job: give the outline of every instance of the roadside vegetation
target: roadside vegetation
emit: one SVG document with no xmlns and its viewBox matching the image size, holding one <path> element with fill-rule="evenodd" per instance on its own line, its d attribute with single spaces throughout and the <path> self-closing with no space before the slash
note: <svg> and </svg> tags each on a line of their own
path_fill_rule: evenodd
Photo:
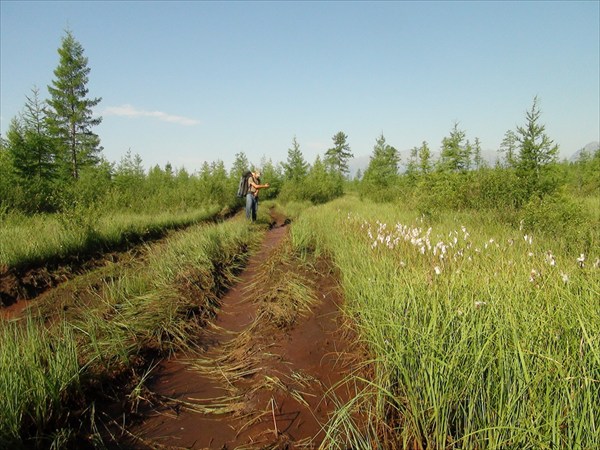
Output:
<svg viewBox="0 0 600 450">
<path fill-rule="evenodd" d="M 328 432 L 330 439 L 327 448 L 344 448 L 349 439 L 359 448 L 371 448 L 374 441 L 386 448 L 515 448 L 597 448 L 600 444 L 599 408 L 597 399 L 600 394 L 600 317 L 597 306 L 600 290 L 600 254 L 597 246 L 590 252 L 572 249 L 559 238 L 508 226 L 491 213 L 441 213 L 436 220 L 428 220 L 410 208 L 348 198 L 308 210 L 293 224 L 292 237 L 298 251 L 328 254 L 339 270 L 348 314 L 354 318 L 371 352 L 376 373 L 361 397 L 340 409 Z M 372 431 L 357 428 L 350 418 L 361 410 L 371 413 Z"/>
<path fill-rule="evenodd" d="M 221 295 L 235 280 L 236 274 L 245 263 L 248 254 L 261 238 L 265 228 L 252 226 L 241 220 L 233 220 L 219 225 L 197 225 L 152 248 L 142 262 L 122 271 L 119 276 L 108 280 L 85 301 L 71 306 L 67 316 L 62 309 L 53 316 L 45 315 L 39 318 L 33 311 L 26 321 L 2 321 L 1 333 L 0 360 L 3 369 L 0 375 L 0 446 L 9 448 L 61 448 L 83 442 L 102 447 L 101 430 L 97 427 L 108 426 L 109 418 L 95 410 L 96 403 L 110 399 L 135 410 L 141 399 L 146 371 L 151 369 L 152 362 L 176 350 L 185 351 L 193 348 L 207 319 L 212 315 Z"/>
</svg>

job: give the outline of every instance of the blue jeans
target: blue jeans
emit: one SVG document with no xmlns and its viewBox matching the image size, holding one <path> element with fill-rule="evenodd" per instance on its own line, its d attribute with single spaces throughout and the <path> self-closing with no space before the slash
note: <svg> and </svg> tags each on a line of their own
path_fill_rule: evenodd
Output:
<svg viewBox="0 0 600 450">
<path fill-rule="evenodd" d="M 252 221 L 256 221 L 257 217 L 258 202 L 258 198 L 253 195 L 254 194 L 248 193 L 246 197 L 246 215 L 247 219 L 251 219 Z"/>
</svg>

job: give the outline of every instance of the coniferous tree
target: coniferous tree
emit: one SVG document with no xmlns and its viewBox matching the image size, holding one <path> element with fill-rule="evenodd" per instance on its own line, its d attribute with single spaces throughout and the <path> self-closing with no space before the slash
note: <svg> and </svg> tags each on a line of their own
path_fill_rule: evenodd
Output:
<svg viewBox="0 0 600 450">
<path fill-rule="evenodd" d="M 0 215 L 4 211 L 14 206 L 14 186 L 16 183 L 14 172 L 14 168 L 12 160 L 12 156 L 8 148 L 8 142 L 0 135 Z"/>
<path fill-rule="evenodd" d="M 287 161 L 283 164 L 285 180 L 294 181 L 298 181 L 304 179 L 308 173 L 309 165 L 305 160 L 301 151 L 299 143 L 298 144 L 297 140 L 295 135 L 292 142 L 292 147 L 288 149 Z"/>
<path fill-rule="evenodd" d="M 418 156 L 419 148 L 415 146 L 410 151 L 409 157 L 406 168 L 406 172 L 405 174 L 409 179 L 413 180 L 416 178 L 418 171 Z"/>
<path fill-rule="evenodd" d="M 227 172 L 223 160 L 218 160 L 210 164 L 211 173 L 210 174 L 210 183 L 208 187 L 208 199 L 214 203 L 214 204 L 223 205 L 227 203 L 228 199 L 234 197 L 230 184 Z"/>
<path fill-rule="evenodd" d="M 271 159 L 267 159 L 263 157 L 260 164 L 261 170 L 261 179 L 263 183 L 269 183 L 270 187 L 267 189 L 261 191 L 260 195 L 261 199 L 269 199 L 277 197 L 277 196 L 280 191 L 283 177 L 280 171 L 273 163 Z"/>
<path fill-rule="evenodd" d="M 39 99 L 39 90 L 33 88 L 31 97 L 26 97 L 27 101 L 24 110 L 19 117 L 12 120 L 7 134 L 8 140 L 8 149 L 12 153 L 14 165 L 20 178 L 30 182 L 42 180 L 49 181 L 53 178 L 54 170 L 54 149 L 46 125 L 46 111 Z"/>
<path fill-rule="evenodd" d="M 51 97 L 48 103 L 50 107 L 48 120 L 50 133 L 55 137 L 60 158 L 64 172 L 69 173 L 73 178 L 78 179 L 80 167 L 98 164 L 101 149 L 99 137 L 91 130 L 101 122 L 101 117 L 94 118 L 92 109 L 100 102 L 102 98 L 87 98 L 88 90 L 87 86 L 90 69 L 88 65 L 88 58 L 84 56 L 84 49 L 70 31 L 66 31 L 59 49 L 59 64 L 54 73 L 55 77 L 48 89 Z"/>
<path fill-rule="evenodd" d="M 19 116 L 12 119 L 7 134 L 7 150 L 11 156 L 12 165 L 14 169 L 15 183 L 22 192 L 24 197 L 20 203 L 21 208 L 32 212 L 44 210 L 52 210 L 53 206 L 50 201 L 52 193 L 55 171 L 53 142 L 48 133 L 46 126 L 46 112 L 39 98 L 39 91 L 33 87 L 31 97 L 26 96 L 27 101 L 24 110 Z"/>
<path fill-rule="evenodd" d="M 234 181 L 236 185 L 240 177 L 245 171 L 250 169 L 250 163 L 247 157 L 244 152 L 240 152 L 235 155 L 235 159 L 233 163 L 232 168 L 230 172 L 230 176 Z"/>
<path fill-rule="evenodd" d="M 325 162 L 328 168 L 342 176 L 349 174 L 348 160 L 353 157 L 349 144 L 347 142 L 347 135 L 340 131 L 333 136 L 333 140 L 334 146 L 326 151 L 325 158 Z"/>
<path fill-rule="evenodd" d="M 514 131 L 508 130 L 505 134 L 502 142 L 500 145 L 500 149 L 497 151 L 504 154 L 504 165 L 508 167 L 512 168 L 516 167 L 518 146 L 518 142 L 517 137 Z"/>
<path fill-rule="evenodd" d="M 361 184 L 362 194 L 375 200 L 390 200 L 397 195 L 398 182 L 399 178 L 398 172 L 400 159 L 398 152 L 395 148 L 386 143 L 385 138 L 382 133 L 376 140 L 372 155 L 368 166 L 364 174 Z"/>
<path fill-rule="evenodd" d="M 431 152 L 426 141 L 423 141 L 421 146 L 418 150 L 419 164 L 419 169 L 422 174 L 426 174 L 430 173 L 432 168 L 431 159 Z"/>
<path fill-rule="evenodd" d="M 526 124 L 522 127 L 517 127 L 517 141 L 519 145 L 519 153 L 517 163 L 517 174 L 526 200 L 535 195 L 541 197 L 554 191 L 558 184 L 553 178 L 553 172 L 557 158 L 558 146 L 545 134 L 545 126 L 539 123 L 541 112 L 538 106 L 537 95 L 533 101 L 532 109 L 526 112 Z"/>
<path fill-rule="evenodd" d="M 326 165 L 322 161 L 318 154 L 312 165 L 307 178 L 307 184 L 311 186 L 311 190 L 308 194 L 309 200 L 313 203 L 317 204 L 324 203 L 335 197 L 335 196 L 331 191 L 331 176 L 327 171 Z"/>
<path fill-rule="evenodd" d="M 443 138 L 441 152 L 438 164 L 438 170 L 442 172 L 464 172 L 468 170 L 470 165 L 470 146 L 467 140 L 465 143 L 466 132 L 458 128 L 458 123 L 454 123 L 453 129 L 451 131 L 449 136 Z"/>
<path fill-rule="evenodd" d="M 476 170 L 478 170 L 486 167 L 486 162 L 483 158 L 481 152 L 481 143 L 478 137 L 476 137 L 474 143 L 472 147 L 473 163 Z"/>
<path fill-rule="evenodd" d="M 370 159 L 369 165 L 365 172 L 363 181 L 368 183 L 372 187 L 383 189 L 388 187 L 397 183 L 398 175 L 398 169 L 400 158 L 397 150 L 386 143 L 385 137 L 381 133 L 381 136 L 377 138 L 372 155 Z"/>
</svg>

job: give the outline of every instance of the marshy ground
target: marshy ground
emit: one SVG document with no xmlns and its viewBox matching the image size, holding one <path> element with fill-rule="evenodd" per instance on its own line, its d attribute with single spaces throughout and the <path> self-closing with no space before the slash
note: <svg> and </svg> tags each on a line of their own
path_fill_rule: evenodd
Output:
<svg viewBox="0 0 600 450">
<path fill-rule="evenodd" d="M 98 430 L 108 448 L 177 448 L 200 449 L 269 448 L 317 448 L 325 436 L 326 425 L 337 408 L 356 396 L 358 387 L 347 382 L 348 376 L 360 368 L 364 357 L 356 343 L 356 335 L 340 309 L 343 301 L 334 272 L 324 259 L 310 264 L 293 256 L 289 251 L 287 219 L 273 212 L 271 226 L 258 250 L 253 253 L 235 285 L 226 291 L 209 314 L 193 351 L 178 352 L 168 357 L 151 354 L 140 356 L 139 366 L 144 372 L 143 381 L 138 374 L 134 380 L 122 375 L 113 381 L 122 384 L 98 401 L 96 416 L 101 424 Z M 144 248 L 114 253 L 77 266 L 59 267 L 53 271 L 38 269 L 29 277 L 3 274 L 3 291 L 10 304 L 0 310 L 4 318 L 14 318 L 24 314 L 27 307 L 34 307 L 38 314 L 52 315 L 52 309 L 77 315 L 77 306 L 92 301 L 107 279 L 116 278 L 125 267 L 143 266 Z"/>
</svg>

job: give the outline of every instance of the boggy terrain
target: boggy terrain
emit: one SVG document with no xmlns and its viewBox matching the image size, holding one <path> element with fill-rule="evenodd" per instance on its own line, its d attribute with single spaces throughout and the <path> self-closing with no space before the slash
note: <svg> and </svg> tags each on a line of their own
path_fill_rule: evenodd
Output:
<svg viewBox="0 0 600 450">
<path fill-rule="evenodd" d="M 267 235 L 259 252 L 252 256 L 239 281 L 223 298 L 215 320 L 208 326 L 203 340 L 205 348 L 198 356 L 182 355 L 163 361 L 148 384 L 156 403 L 144 406 L 143 419 L 128 431 L 132 444 L 145 448 L 233 449 L 238 448 L 317 448 L 325 436 L 325 427 L 336 407 L 355 395 L 355 387 L 345 382 L 346 378 L 359 364 L 361 355 L 356 349 L 353 332 L 340 313 L 342 299 L 334 276 L 324 262 L 313 268 L 302 267 L 298 262 L 292 263 L 283 255 L 287 233 L 281 217 Z M 289 284 L 296 282 L 295 286 L 309 287 L 311 298 L 302 300 L 289 298 Z"/>
<path fill-rule="evenodd" d="M 198 339 L 199 347 L 196 351 L 172 355 L 157 362 L 140 361 L 139 366 L 153 367 L 135 404 L 106 397 L 99 401 L 97 416 L 103 423 L 99 428 L 104 444 L 110 448 L 147 449 L 161 448 L 220 449 L 251 448 L 317 448 L 325 438 L 327 424 L 337 408 L 356 395 L 357 386 L 348 382 L 349 376 L 359 368 L 364 357 L 356 343 L 356 335 L 340 310 L 343 301 L 331 266 L 322 260 L 309 264 L 292 255 L 288 240 L 288 219 L 273 214 L 273 221 L 258 251 L 253 254 L 239 277 L 239 281 L 222 296 Z M 70 283 L 60 285 L 60 271 L 48 272 L 45 278 L 52 279 L 41 296 L 32 300 L 17 300 L 0 310 L 5 318 L 21 315 L 24 306 L 35 304 L 42 310 L 49 303 L 66 311 L 73 303 L 72 297 L 91 295 L 105 277 L 119 276 L 112 266 L 117 261 L 128 266 L 143 256 L 143 252 L 132 251 L 89 263 L 93 270 L 73 275 Z M 124 397 L 133 384 L 122 377 L 113 382 L 124 383 L 124 387 L 114 386 L 113 392 L 122 392 Z M 99 261 L 105 261 L 106 271 Z"/>
</svg>

